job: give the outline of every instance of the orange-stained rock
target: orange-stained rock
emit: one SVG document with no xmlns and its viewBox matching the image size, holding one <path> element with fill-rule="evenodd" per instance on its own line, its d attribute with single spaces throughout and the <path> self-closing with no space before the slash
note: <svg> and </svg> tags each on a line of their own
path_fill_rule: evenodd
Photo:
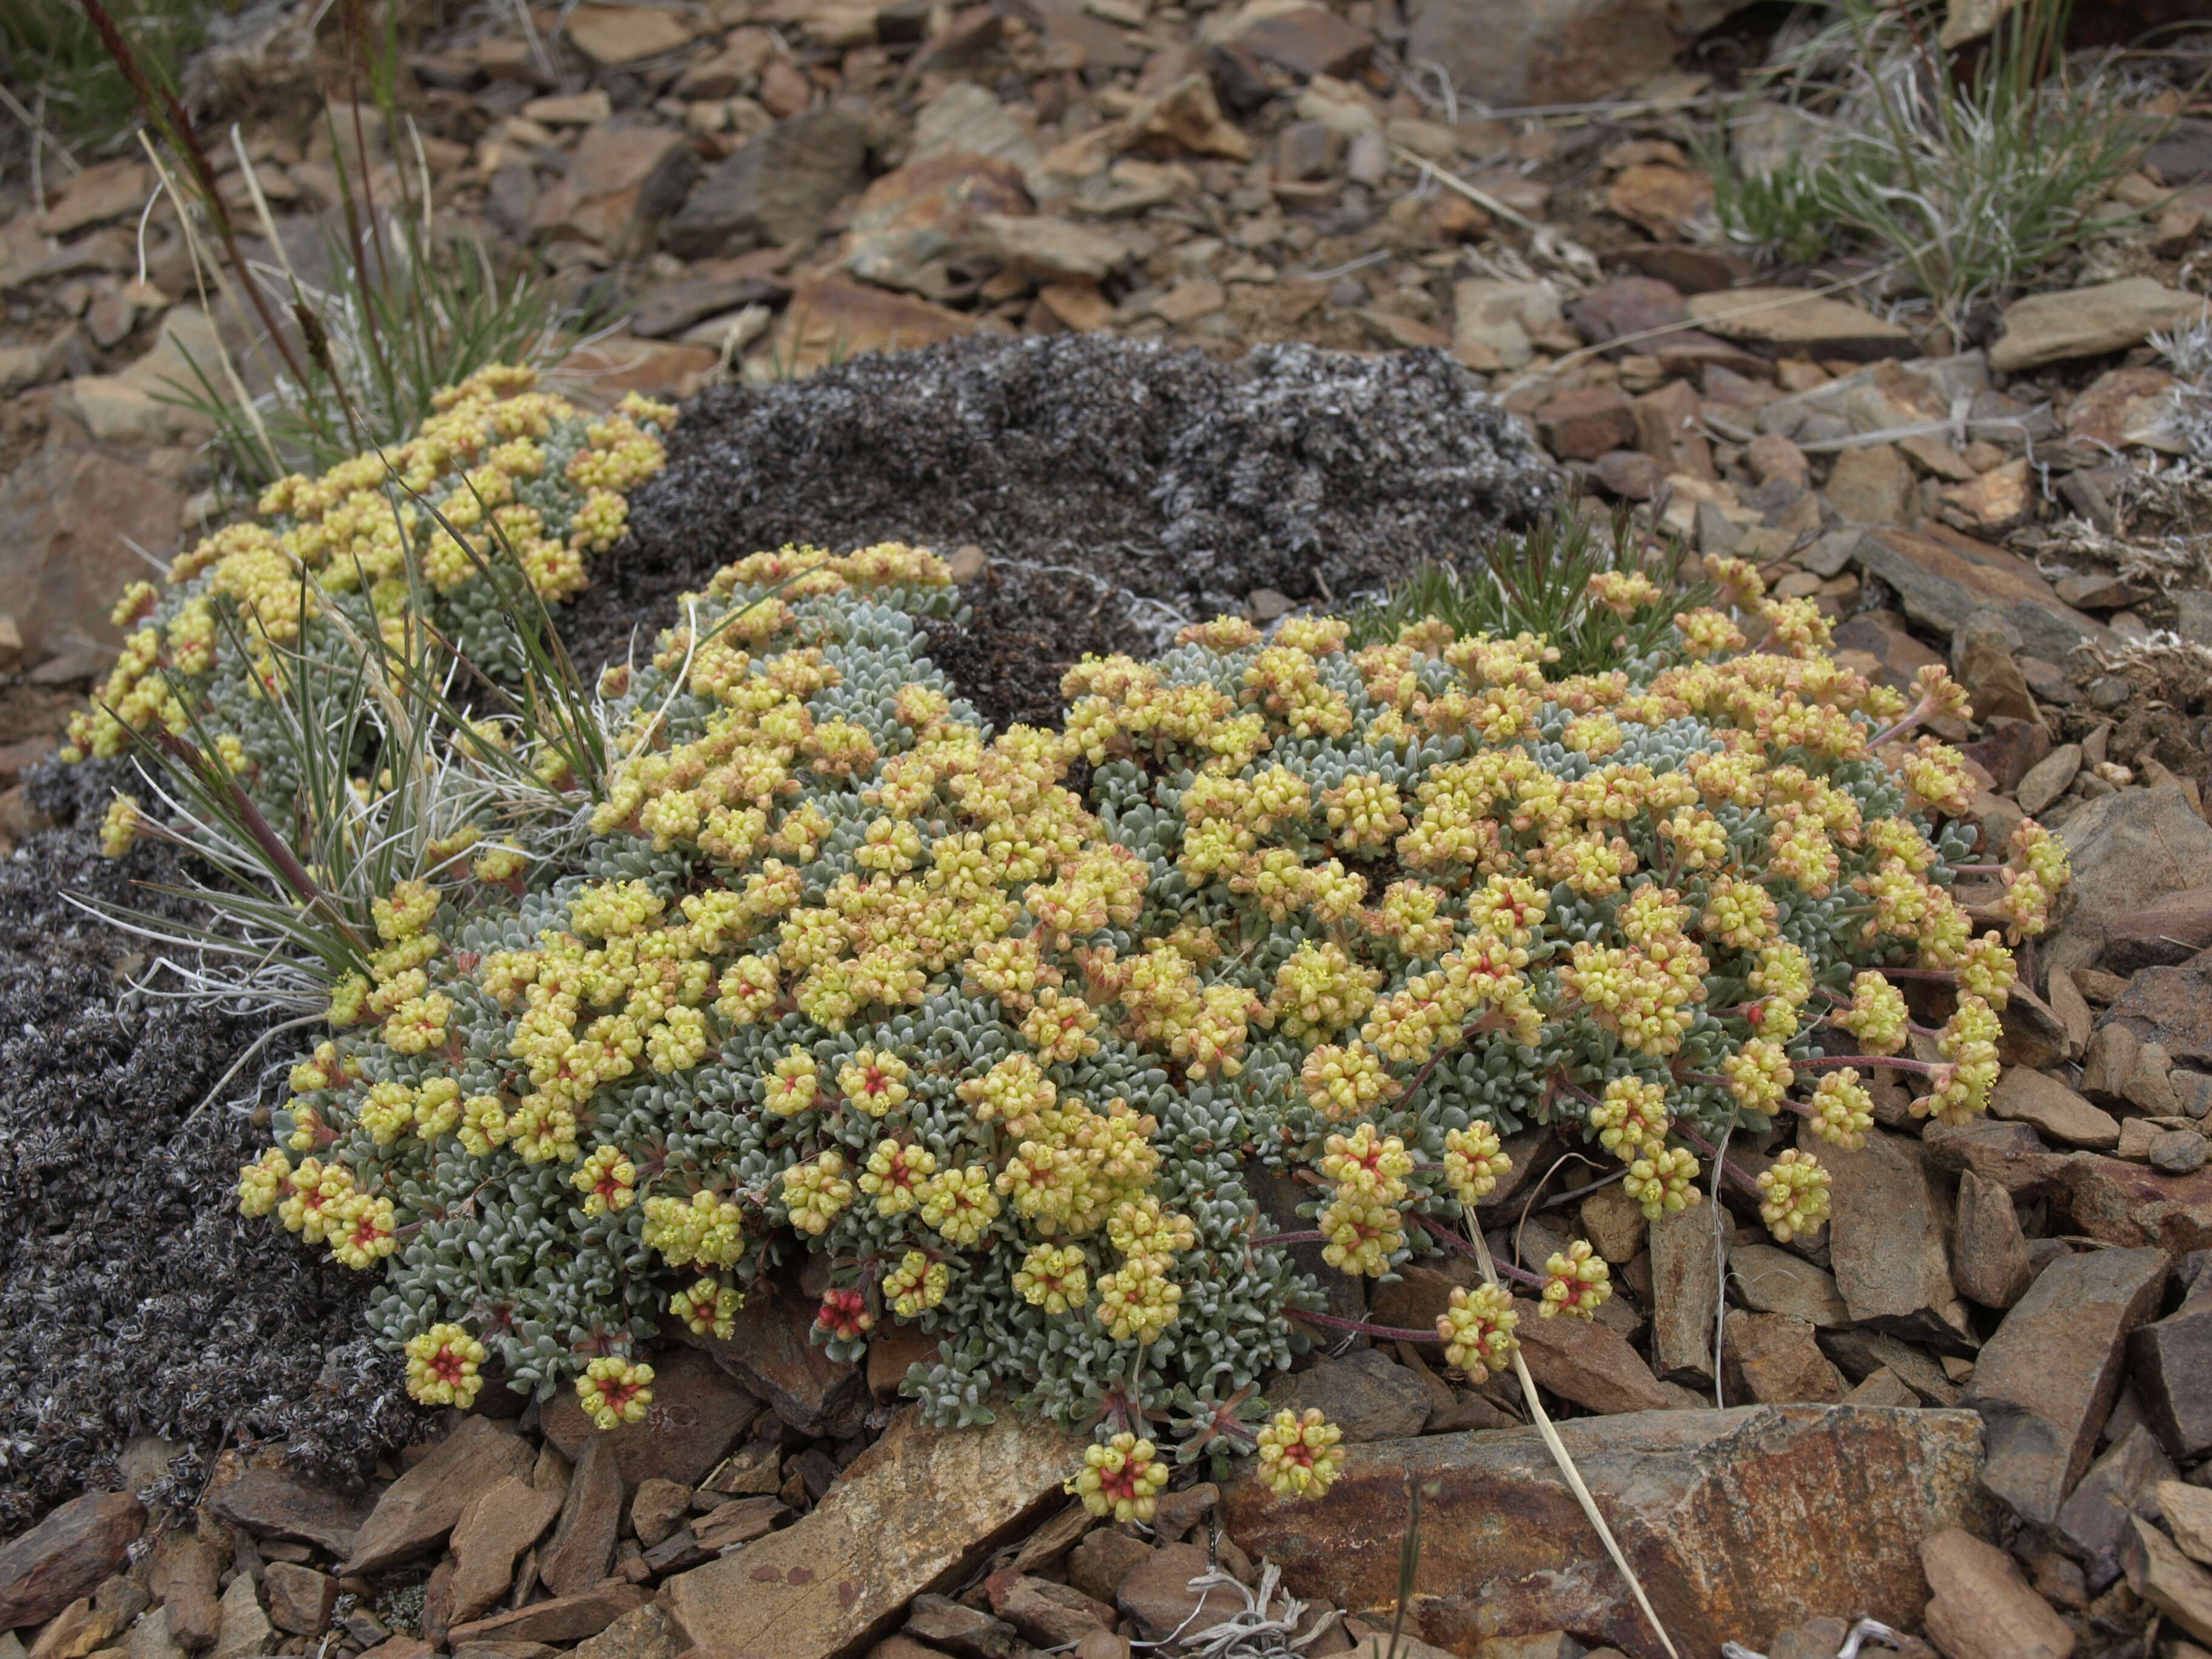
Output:
<svg viewBox="0 0 2212 1659">
<path fill-rule="evenodd" d="M 1819 1613 L 1913 1626 L 1929 1594 L 1917 1552 L 1922 1540 L 1956 1525 L 1985 1531 L 1995 1512 L 1976 1485 L 1981 1424 L 1969 1411 L 1795 1406 L 1644 1413 L 1564 1421 L 1558 1431 L 1681 1653 L 1713 1653 L 1724 1640 L 1785 1627 Z M 1662 1652 L 1534 1429 L 1353 1445 L 1335 1487 L 1316 1503 L 1277 1498 L 1248 1473 L 1224 1490 L 1224 1524 L 1249 1553 L 1282 1564 L 1288 1589 L 1373 1618 L 1393 1602 L 1411 1484 L 1438 1483 L 1426 1501 L 1414 1608 L 1424 1639 L 1465 1653 L 1485 1638 L 1567 1628 L 1641 1659 Z"/>
</svg>

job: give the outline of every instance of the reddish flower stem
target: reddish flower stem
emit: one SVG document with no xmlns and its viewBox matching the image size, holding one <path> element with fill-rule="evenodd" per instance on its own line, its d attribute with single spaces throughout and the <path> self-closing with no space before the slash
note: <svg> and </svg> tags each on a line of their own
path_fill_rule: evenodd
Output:
<svg viewBox="0 0 2212 1659">
<path fill-rule="evenodd" d="M 1382 1326 L 1293 1309 L 1288 1316 L 1297 1321 L 1389 1340 L 1436 1344 L 1441 1340 L 1434 1329 L 1421 1330 Z"/>
</svg>

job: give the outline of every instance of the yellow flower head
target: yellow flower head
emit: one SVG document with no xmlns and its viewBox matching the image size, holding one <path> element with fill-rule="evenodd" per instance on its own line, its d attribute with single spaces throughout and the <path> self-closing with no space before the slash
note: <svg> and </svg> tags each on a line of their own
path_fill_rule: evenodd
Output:
<svg viewBox="0 0 2212 1659">
<path fill-rule="evenodd" d="M 1084 1468 L 1064 1484 L 1063 1491 L 1079 1498 L 1091 1515 L 1111 1518 L 1115 1524 L 1151 1521 L 1156 1513 L 1158 1495 L 1168 1480 L 1170 1470 L 1159 1460 L 1153 1443 L 1124 1431 L 1103 1443 L 1095 1443 L 1086 1448 Z"/>
<path fill-rule="evenodd" d="M 599 1430 L 609 1431 L 644 1419 L 653 1401 L 654 1370 L 651 1365 L 612 1356 L 593 1358 L 576 1381 L 576 1391 L 585 1413 Z"/>
<path fill-rule="evenodd" d="M 1485 1285 L 1470 1290 L 1455 1285 L 1449 1295 L 1447 1310 L 1436 1320 L 1438 1339 L 1444 1343 L 1446 1361 L 1477 1378 L 1504 1370 L 1518 1343 L 1514 1333 L 1519 1319 L 1510 1293 L 1498 1285 Z"/>
<path fill-rule="evenodd" d="M 1576 1240 L 1564 1252 L 1553 1253 L 1547 1261 L 1539 1316 L 1548 1318 L 1562 1313 L 1586 1319 L 1593 1318 L 1597 1307 L 1611 1295 L 1608 1265 L 1587 1241 Z"/>
<path fill-rule="evenodd" d="M 428 1406 L 450 1406 L 466 1410 L 483 1384 L 478 1370 L 487 1357 L 486 1348 L 458 1323 L 436 1323 L 408 1340 L 404 1346 L 409 1392 L 415 1400 Z"/>
<path fill-rule="evenodd" d="M 1256 1436 L 1261 1479 L 1272 1491 L 1283 1497 L 1318 1498 L 1325 1493 L 1341 1471 L 1346 1459 L 1340 1429 L 1327 1421 L 1318 1408 L 1308 1407 L 1301 1413 L 1283 1409 Z"/>
</svg>

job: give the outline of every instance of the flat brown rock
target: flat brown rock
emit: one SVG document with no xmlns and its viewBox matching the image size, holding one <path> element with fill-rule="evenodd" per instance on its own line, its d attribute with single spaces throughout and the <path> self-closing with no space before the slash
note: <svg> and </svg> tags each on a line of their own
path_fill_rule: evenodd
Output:
<svg viewBox="0 0 2212 1659">
<path fill-rule="evenodd" d="M 1837 1285 L 1854 1320 L 1901 1336 L 1933 1343 L 1955 1354 L 1972 1352 L 1972 1326 L 1951 1281 L 1948 1241 L 1951 1206 L 1920 1142 L 1877 1129 L 1860 1150 L 1823 1147 L 1821 1159 L 1832 1173 L 1831 1257 Z"/>
<path fill-rule="evenodd" d="M 856 1430 L 869 1405 L 865 1376 L 859 1366 L 830 1358 L 824 1348 L 811 1341 L 808 1332 L 814 1316 L 812 1305 L 794 1286 L 781 1284 L 749 1293 L 728 1340 L 708 1336 L 696 1340 L 714 1362 L 766 1404 L 784 1422 L 802 1434 L 842 1437 Z"/>
<path fill-rule="evenodd" d="M 1725 338 L 1789 348 L 1785 355 L 1820 358 L 1875 359 L 1913 356 L 1917 351 L 1911 332 L 1847 303 L 1809 290 L 1771 287 L 1736 289 L 1696 295 L 1688 299 L 1689 319 L 1706 331 Z"/>
<path fill-rule="evenodd" d="M 1023 1422 L 1009 1411 L 985 1429 L 932 1430 L 910 1409 L 845 1470 L 844 1477 L 815 1510 L 792 1526 L 666 1583 L 660 1599 L 678 1646 L 704 1649 L 699 1659 L 830 1659 L 888 1630 L 915 1595 L 960 1579 L 994 1543 L 1060 1500 L 1061 1481 L 1081 1464 L 1083 1441 L 1055 1430 Z"/>
<path fill-rule="evenodd" d="M 501 1598 L 512 1584 L 515 1559 L 538 1538 L 562 1507 L 561 1493 L 536 1489 L 526 1480 L 510 1475 L 490 1485 L 469 1503 L 453 1529 L 452 1547 L 455 1561 L 448 1624 L 462 1625 L 476 1619 Z"/>
<path fill-rule="evenodd" d="M 574 1467 L 556 1529 L 539 1553 L 538 1576 L 555 1596 L 580 1593 L 607 1575 L 612 1565 L 622 1516 L 623 1484 L 614 1449 L 603 1435 L 586 1445 Z"/>
<path fill-rule="evenodd" d="M 1917 1551 L 1921 1540 L 1953 1526 L 1984 1527 L 1991 1517 L 1975 1481 L 1981 1426 L 1972 1413 L 1787 1405 L 1562 1421 L 1557 1429 L 1681 1653 L 1711 1654 L 1734 1635 L 1776 1631 L 1818 1613 L 1912 1626 L 1928 1595 Z M 1430 1482 L 1416 1589 L 1425 1638 L 1462 1654 L 1504 1632 L 1563 1629 L 1638 1656 L 1657 1652 L 1648 1626 L 1534 1429 L 1380 1443 L 1351 1448 L 1342 1475 L 1321 1500 L 1279 1499 L 1248 1472 L 1224 1490 L 1224 1523 L 1248 1553 L 1283 1565 L 1287 1589 L 1384 1625 L 1395 1596 L 1409 1487 Z"/>
<path fill-rule="evenodd" d="M 2055 1189 L 2075 1231 L 2105 1243 L 2128 1248 L 2154 1247 L 2175 1260 L 2191 1251 L 2212 1248 L 2212 1169 L 2185 1176 L 2169 1176 L 2139 1164 L 2081 1152 L 2060 1164 Z"/>
<path fill-rule="evenodd" d="M 1957 630 L 1974 611 L 1988 607 L 1999 611 L 2019 629 L 2029 653 L 2059 662 L 2083 641 L 2106 642 L 2109 636 L 2105 627 L 2063 604 L 2033 566 L 2012 553 L 1939 526 L 1929 526 L 1915 531 L 1887 526 L 1868 531 L 1852 555 L 1862 567 L 1897 590 L 1906 615 L 1946 635 Z"/>
<path fill-rule="evenodd" d="M 2073 1632 L 2057 1613 L 2031 1589 L 2012 1556 L 1960 1528 L 1949 1528 L 1922 1542 L 1920 1554 L 1933 1596 L 1924 1614 L 1927 1633 L 1950 1659 L 2069 1659 L 2076 1642 Z"/>
<path fill-rule="evenodd" d="M 602 1437 L 611 1445 L 625 1490 L 634 1493 L 644 1480 L 657 1478 L 694 1487 L 744 1437 L 763 1410 L 763 1402 L 707 1355 L 690 1348 L 672 1348 L 654 1356 L 653 1400 L 645 1419 L 607 1431 L 595 1428 L 572 1390 L 563 1390 L 543 1408 L 542 1421 L 545 1437 L 572 1460 L 580 1457 L 586 1444 Z"/>
<path fill-rule="evenodd" d="M 582 1594 L 549 1600 L 452 1628 L 447 1641 L 455 1647 L 472 1640 L 532 1641 L 555 1644 L 578 1642 L 600 1633 L 617 1619 L 652 1601 L 652 1591 L 622 1580 L 610 1580 Z"/>
<path fill-rule="evenodd" d="M 140 1536 L 147 1513 L 136 1497 L 127 1492 L 92 1493 L 58 1506 L 37 1526 L 0 1546 L 0 1631 L 40 1624 L 93 1590 L 123 1565 L 130 1546 Z"/>
<path fill-rule="evenodd" d="M 236 1480 L 218 1489 L 208 1501 L 212 1513 L 260 1537 L 294 1539 L 316 1545 L 342 1559 L 352 1552 L 356 1534 L 374 1506 L 368 1501 L 337 1493 L 303 1480 L 281 1468 L 260 1468 L 246 1469 Z"/>
<path fill-rule="evenodd" d="M 2055 1522 L 2064 1499 L 2090 1462 L 2097 1437 L 2119 1388 L 2124 1346 L 2130 1333 L 2154 1310 L 2168 1271 L 2165 1255 L 2151 1249 L 2112 1249 L 2062 1258 L 2047 1267 L 1982 1349 L 1964 1402 L 1979 1412 L 1988 1425 L 1989 1448 L 1983 1483 L 2024 1519 L 2045 1527 Z"/>
<path fill-rule="evenodd" d="M 1848 1388 L 1841 1374 L 1817 1346 L 1812 1323 L 1787 1313 L 1755 1313 L 1735 1309 L 1728 1314 L 1724 1328 L 1726 1356 L 1739 1370 L 1753 1399 L 1765 1405 L 1841 1401 Z"/>
<path fill-rule="evenodd" d="M 2067 1145 L 2107 1151 L 2118 1145 L 2119 1121 L 2056 1078 L 2026 1066 L 2006 1067 L 1991 1093 L 1989 1110 L 1993 1118 L 2029 1124 L 2045 1138 Z"/>
<path fill-rule="evenodd" d="M 1665 1389 L 1624 1337 L 1601 1323 L 1567 1316 L 1540 1319 L 1537 1304 L 1526 1298 L 1515 1298 L 1521 1350 L 1532 1376 L 1540 1386 L 1591 1411 L 1609 1413 L 1666 1410 L 1676 1403 L 1677 1395 Z"/>
<path fill-rule="evenodd" d="M 346 1576 L 374 1571 L 426 1551 L 449 1533 L 465 1508 L 483 1490 L 509 1474 L 526 1480 L 535 1457 L 531 1443 L 482 1417 L 466 1416 L 449 1437 L 384 1492 L 374 1510 L 356 1536 L 353 1553 L 342 1570 Z"/>
</svg>

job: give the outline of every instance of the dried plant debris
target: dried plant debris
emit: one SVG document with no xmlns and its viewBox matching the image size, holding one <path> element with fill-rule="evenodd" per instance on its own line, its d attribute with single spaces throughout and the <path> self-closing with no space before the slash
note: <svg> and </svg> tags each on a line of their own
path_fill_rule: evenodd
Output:
<svg viewBox="0 0 2212 1659">
<path fill-rule="evenodd" d="M 158 1434 L 209 1452 L 231 1434 L 281 1443 L 304 1465 L 335 1479 L 355 1475 L 375 1453 L 414 1437 L 420 1415 L 404 1401 L 401 1361 L 359 1338 L 365 1289 L 352 1276 L 239 1220 L 223 1200 L 239 1161 L 264 1137 L 243 1115 L 220 1107 L 193 1114 L 257 1028 L 204 1001 L 162 999 L 132 989 L 139 944 L 72 907 L 69 896 L 124 898 L 134 883 L 176 879 L 163 849 L 144 846 L 118 864 L 96 853 L 98 811 L 119 769 L 100 765 L 53 770 L 35 790 L 44 811 L 82 826 L 40 833 L 0 866 L 0 1326 L 18 1338 L 0 1346 L 0 1533 L 17 1530 L 59 1498 L 119 1483 L 116 1455 L 134 1434 Z M 179 1462 L 173 1473 L 189 1484 L 194 1467 Z"/>
<path fill-rule="evenodd" d="M 795 541 L 843 550 L 890 538 L 951 550 L 967 543 L 1024 568 L 974 602 L 1048 642 L 1045 661 L 1025 677 L 1003 669 L 1004 701 L 986 684 L 963 687 L 993 720 L 1046 718 L 1056 712 L 1058 673 L 1085 653 L 1155 647 L 1181 623 L 1244 607 L 1254 591 L 1269 587 L 1294 600 L 1348 600 L 1429 562 L 1466 562 L 1485 535 L 1527 523 L 1554 495 L 1558 476 L 1510 416 L 1447 356 L 1429 352 L 1366 359 L 1296 345 L 1261 348 L 1235 364 L 1097 335 L 1016 340 L 981 335 L 896 358 L 868 355 L 798 381 L 711 391 L 687 408 L 671 442 L 669 470 L 633 495 L 629 538 L 563 622 L 580 658 L 622 656 L 636 626 L 734 557 Z M 961 653 L 938 633 L 932 647 L 958 674 Z"/>
</svg>

